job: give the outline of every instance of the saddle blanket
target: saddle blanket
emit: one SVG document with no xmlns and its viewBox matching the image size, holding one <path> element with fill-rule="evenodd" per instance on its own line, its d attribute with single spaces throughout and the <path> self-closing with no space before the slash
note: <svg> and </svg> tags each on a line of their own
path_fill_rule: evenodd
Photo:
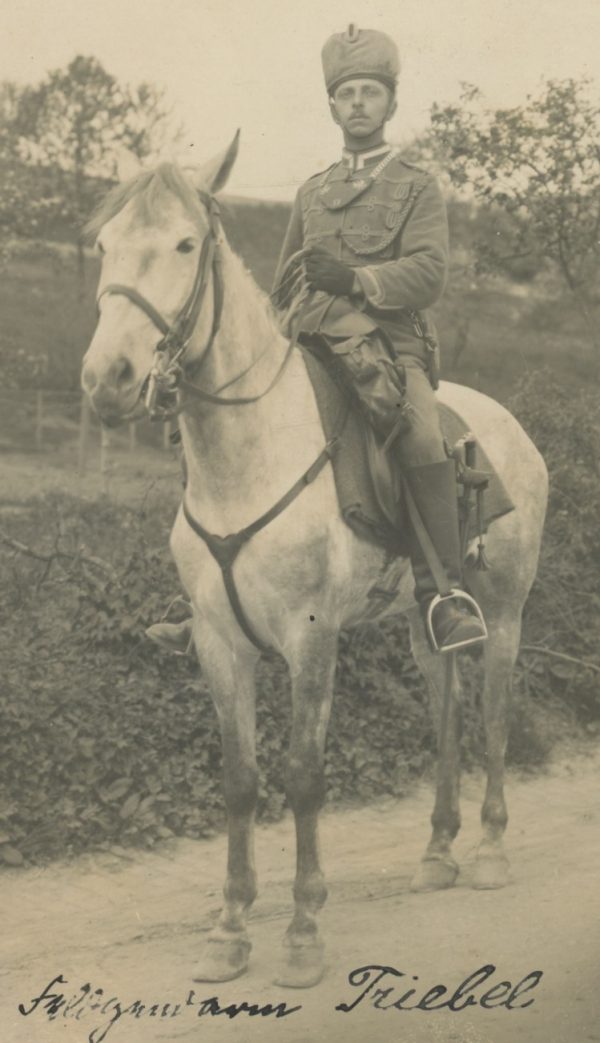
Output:
<svg viewBox="0 0 600 1043">
<path fill-rule="evenodd" d="M 343 413 L 344 393 L 328 370 L 313 352 L 303 347 L 303 354 L 316 399 L 325 435 L 328 440 L 339 433 L 339 445 L 332 458 L 334 477 L 340 509 L 344 520 L 357 535 L 383 546 L 393 555 L 407 555 L 401 536 L 401 509 L 399 513 L 399 524 L 393 525 L 380 505 L 387 497 L 377 494 L 374 478 L 370 464 L 365 423 L 356 410 L 350 408 L 340 435 L 340 417 Z M 483 532 L 498 518 L 515 508 L 502 482 L 482 448 L 477 444 L 475 467 L 479 471 L 486 471 L 491 475 L 483 497 Z M 469 431 L 463 419 L 447 405 L 438 402 L 442 432 L 450 448 Z M 473 506 L 469 515 L 469 539 L 477 535 L 477 519 L 474 507 L 476 495 L 472 492 L 471 499 Z M 457 497 L 462 491 L 462 485 L 457 485 Z"/>
</svg>

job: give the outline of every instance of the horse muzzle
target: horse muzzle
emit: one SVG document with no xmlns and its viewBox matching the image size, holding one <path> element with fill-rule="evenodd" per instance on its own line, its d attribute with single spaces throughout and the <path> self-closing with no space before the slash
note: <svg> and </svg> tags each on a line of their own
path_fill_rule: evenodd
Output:
<svg viewBox="0 0 600 1043">
<path fill-rule="evenodd" d="M 114 427 L 123 422 L 141 417 L 146 412 L 141 395 L 143 382 L 138 382 L 135 386 L 122 390 L 116 389 L 102 382 L 93 383 L 85 377 L 85 369 L 82 378 L 82 386 L 87 395 L 94 410 L 106 426 Z"/>
<path fill-rule="evenodd" d="M 94 409 L 105 423 L 113 426 L 117 423 L 131 418 L 132 412 L 141 415 L 143 408 L 137 412 L 144 381 L 144 377 L 135 371 L 131 361 L 124 354 L 112 359 L 109 365 L 99 364 L 97 354 L 90 349 L 85 357 L 81 375 L 82 388 L 87 394 Z"/>
</svg>

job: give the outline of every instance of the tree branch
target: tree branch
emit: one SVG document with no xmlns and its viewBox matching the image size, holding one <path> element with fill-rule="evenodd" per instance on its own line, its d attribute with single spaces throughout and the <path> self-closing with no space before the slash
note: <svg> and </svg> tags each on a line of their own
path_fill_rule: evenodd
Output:
<svg viewBox="0 0 600 1043">
<path fill-rule="evenodd" d="M 0 529 L 0 542 L 25 555 L 48 564 L 57 559 L 64 559 L 81 562 L 101 570 L 113 580 L 117 579 L 116 573 L 110 565 L 97 557 L 84 555 L 79 553 L 73 554 L 56 549 L 50 554 L 40 552 L 9 536 Z"/>
<path fill-rule="evenodd" d="M 560 659 L 583 667 L 587 669 L 591 670 L 600 674 L 600 666 L 586 660 L 582 660 L 564 653 L 549 649 L 543 646 L 531 645 L 521 645 L 520 652 L 526 652 L 537 653 Z"/>
</svg>

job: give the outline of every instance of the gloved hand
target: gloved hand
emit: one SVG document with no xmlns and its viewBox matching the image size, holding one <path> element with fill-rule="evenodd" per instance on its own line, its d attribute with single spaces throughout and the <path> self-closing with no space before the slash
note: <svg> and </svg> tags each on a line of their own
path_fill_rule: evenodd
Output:
<svg viewBox="0 0 600 1043">
<path fill-rule="evenodd" d="M 305 267 L 307 282 L 312 289 L 322 290 L 334 296 L 349 295 L 352 291 L 354 280 L 354 272 L 352 268 L 336 259 L 322 246 L 309 247 L 305 255 Z"/>
</svg>

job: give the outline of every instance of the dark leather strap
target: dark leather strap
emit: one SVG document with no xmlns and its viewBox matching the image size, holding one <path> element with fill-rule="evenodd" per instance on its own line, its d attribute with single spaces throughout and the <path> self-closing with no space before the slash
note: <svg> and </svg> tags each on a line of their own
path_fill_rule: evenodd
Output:
<svg viewBox="0 0 600 1043">
<path fill-rule="evenodd" d="M 159 350 L 173 349 L 178 350 L 184 347 L 192 333 L 197 321 L 208 283 L 208 275 L 212 270 L 214 277 L 214 309 L 212 330 L 204 355 L 210 347 L 219 327 L 223 300 L 223 289 L 220 268 L 216 259 L 216 243 L 211 230 L 203 242 L 193 283 L 189 294 L 174 322 L 171 326 L 150 301 L 134 288 L 121 283 L 112 283 L 105 286 L 98 298 L 98 303 L 104 295 L 124 295 L 146 314 L 163 335 L 163 341 L 157 346 Z"/>
<path fill-rule="evenodd" d="M 170 325 L 155 307 L 136 289 L 120 283 L 107 284 L 98 297 L 98 305 L 103 295 L 123 295 L 142 310 L 164 336 L 155 349 L 167 353 L 167 359 L 179 362 L 195 327 L 207 288 L 209 273 L 213 273 L 213 321 L 210 335 L 201 356 L 194 362 L 194 367 L 200 367 L 210 352 L 220 327 L 224 298 L 224 285 L 221 267 L 222 262 L 218 244 L 220 229 L 219 207 L 216 199 L 201 191 L 199 195 L 208 212 L 210 229 L 203 242 L 192 288 L 174 323 Z M 257 395 L 240 397 L 222 397 L 220 392 L 243 377 L 252 367 L 253 363 L 228 381 L 223 387 L 212 393 L 178 374 L 177 379 L 203 400 L 215 405 L 247 405 L 258 401 L 271 391 L 280 378 L 292 355 L 296 342 L 293 336 L 281 363 L 272 379 L 264 390 Z"/>
<path fill-rule="evenodd" d="M 290 360 L 296 344 L 296 339 L 291 339 L 283 359 L 274 376 L 267 386 L 259 393 L 252 396 L 222 397 L 216 392 L 209 392 L 185 378 L 182 379 L 182 384 L 194 392 L 199 398 L 214 405 L 227 406 L 240 406 L 254 403 L 258 401 L 269 393 L 281 377 L 285 368 Z M 229 381 L 222 387 L 227 387 L 245 375 L 253 364 L 246 368 L 242 373 L 237 375 Z"/>
<path fill-rule="evenodd" d="M 451 592 L 452 586 L 421 516 L 407 481 L 403 480 L 403 487 L 406 505 L 412 526 L 440 596 L 446 596 Z"/>
<path fill-rule="evenodd" d="M 106 286 L 98 297 L 98 306 L 101 299 L 104 295 L 120 295 L 126 297 L 145 313 L 164 336 L 167 336 L 170 330 L 169 325 L 157 309 L 141 294 L 134 288 L 124 284 L 112 283 Z"/>
<path fill-rule="evenodd" d="M 162 339 L 156 347 L 157 351 L 166 352 L 169 359 L 178 358 L 184 351 L 195 327 L 208 285 L 209 275 L 213 274 L 213 321 L 210 335 L 198 364 L 208 355 L 220 326 L 224 297 L 224 290 L 220 254 L 217 248 L 219 232 L 219 208 L 216 200 L 205 193 L 199 193 L 208 211 L 210 229 L 202 244 L 192 287 L 174 322 L 170 325 L 150 301 L 134 288 L 121 283 L 112 283 L 104 287 L 97 300 L 98 305 L 104 295 L 123 295 L 144 312 L 162 334 Z"/>
<path fill-rule="evenodd" d="M 221 569 L 224 583 L 230 604 L 240 628 L 253 645 L 263 653 L 271 654 L 274 650 L 257 636 L 242 605 L 233 575 L 233 565 L 244 544 L 255 534 L 265 527 L 288 507 L 297 497 L 318 475 L 335 453 L 348 416 L 349 409 L 345 404 L 335 429 L 336 433 L 327 443 L 315 461 L 282 497 L 268 510 L 244 529 L 224 537 L 209 532 L 192 516 L 184 497 L 182 501 L 182 510 L 185 518 L 192 529 L 205 543 Z"/>
</svg>

